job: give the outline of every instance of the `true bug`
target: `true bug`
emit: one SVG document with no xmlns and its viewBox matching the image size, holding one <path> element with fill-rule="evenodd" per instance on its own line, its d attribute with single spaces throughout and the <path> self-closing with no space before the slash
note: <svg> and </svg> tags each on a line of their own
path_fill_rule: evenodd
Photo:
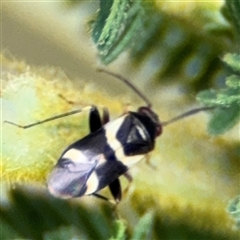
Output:
<svg viewBox="0 0 240 240">
<path fill-rule="evenodd" d="M 168 121 L 161 123 L 156 113 L 152 111 L 150 101 L 133 85 L 126 79 L 119 75 L 103 69 L 99 70 L 117 78 L 126 84 L 141 98 L 145 101 L 146 106 L 140 106 L 136 112 L 128 111 L 113 121 L 109 121 L 109 114 L 106 108 L 103 109 L 103 117 L 101 119 L 98 109 L 94 106 L 90 107 L 89 123 L 90 129 L 90 134 L 72 144 L 63 151 L 48 179 L 48 188 L 51 194 L 61 198 L 69 198 L 80 197 L 86 195 L 92 195 L 107 200 L 109 200 L 103 196 L 96 193 L 108 185 L 114 200 L 118 203 L 122 197 L 122 192 L 119 177 L 123 175 L 131 182 L 131 178 L 128 172 L 129 168 L 143 158 L 154 149 L 155 139 L 162 134 L 162 127 L 178 120 L 202 111 L 213 109 L 210 107 L 203 107 L 189 111 Z M 4 122 L 23 128 L 27 128 L 59 118 L 77 113 L 83 111 L 81 109 L 73 111 L 56 116 L 31 124 L 24 126 L 7 121 Z"/>
</svg>

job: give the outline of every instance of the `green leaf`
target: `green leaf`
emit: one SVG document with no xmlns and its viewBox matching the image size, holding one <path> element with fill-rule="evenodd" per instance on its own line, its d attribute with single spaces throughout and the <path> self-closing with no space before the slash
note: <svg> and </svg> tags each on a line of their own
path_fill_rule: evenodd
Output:
<svg viewBox="0 0 240 240">
<path fill-rule="evenodd" d="M 20 235 L 18 234 L 17 233 L 12 227 L 7 224 L 0 218 L 0 235 L 2 240 L 16 239 L 20 239 Z"/>
<path fill-rule="evenodd" d="M 151 233 L 154 220 L 152 212 L 148 212 L 142 217 L 140 219 L 136 226 L 134 227 L 133 232 L 131 239 L 133 240 L 140 239 L 148 239 L 153 238 L 150 236 L 150 232 Z M 117 221 L 115 221 L 115 237 L 110 238 L 110 240 L 123 240 L 127 238 L 126 231 L 126 226 L 124 222 L 125 221 L 119 220 Z"/>
<path fill-rule="evenodd" d="M 226 0 L 225 2 L 228 13 L 227 13 L 229 18 L 234 26 L 239 35 L 240 35 L 240 1 L 238 0 Z"/>
<path fill-rule="evenodd" d="M 201 91 L 197 96 L 197 100 L 201 100 L 200 101 L 208 106 L 216 106 L 220 107 L 223 106 L 228 106 L 235 103 L 240 102 L 240 92 L 238 88 L 236 89 L 231 88 L 227 88 L 222 90 L 217 91 L 212 89 L 210 90 Z"/>
<path fill-rule="evenodd" d="M 150 234 L 152 230 L 153 224 L 153 214 L 152 212 L 148 212 L 141 218 L 136 226 L 135 226 L 132 238 L 132 240 L 141 239 L 152 239 L 152 236 L 151 238 Z"/>
<path fill-rule="evenodd" d="M 113 0 L 108 0 L 104 1 L 100 1 L 100 9 L 98 15 L 98 17 L 93 26 L 92 37 L 93 41 L 97 44 L 103 30 L 105 23 L 106 22 L 108 17 L 110 13 L 113 2 Z"/>
<path fill-rule="evenodd" d="M 76 228 L 72 227 L 74 226 L 69 226 L 67 227 L 63 227 L 57 228 L 53 231 L 47 232 L 44 234 L 44 240 L 62 240 L 71 239 L 75 239 L 79 238 L 79 233 Z"/>
<path fill-rule="evenodd" d="M 196 99 L 199 101 L 200 101 L 208 106 L 214 106 L 215 103 L 216 105 L 217 99 L 216 101 L 217 97 L 217 92 L 215 90 L 211 89 L 209 90 L 202 91 L 197 95 Z"/>
<path fill-rule="evenodd" d="M 102 60 L 105 64 L 109 63 L 115 59 L 126 47 L 129 43 L 136 30 L 139 26 L 139 22 L 141 15 L 141 4 L 140 6 L 141 1 L 132 1 L 128 0 L 114 1 L 110 1 L 100 0 L 100 11 L 96 23 L 94 24 L 92 36 L 93 40 L 96 44 L 99 51 L 100 56 Z"/>
<path fill-rule="evenodd" d="M 223 108 L 223 109 L 220 108 L 215 110 L 213 115 L 208 125 L 208 132 L 213 135 L 222 134 L 224 133 L 233 127 L 240 119 L 240 113 L 239 104 L 235 103 L 236 104 L 233 104 L 227 108 Z"/>
<path fill-rule="evenodd" d="M 226 78 L 226 87 L 218 90 L 213 90 L 213 89 L 202 91 L 197 95 L 196 99 L 202 103 L 208 106 L 212 106 L 217 108 L 213 111 L 213 115 L 208 125 L 208 130 L 210 134 L 221 134 L 232 128 L 240 119 L 240 75 L 233 75 Z M 226 54 L 223 59 L 231 69 L 237 73 L 240 68 L 240 56 L 236 54 Z"/>
<path fill-rule="evenodd" d="M 236 223 L 236 226 L 239 230 L 240 228 L 240 195 L 238 196 L 237 196 L 229 202 L 229 204 L 227 210 L 231 216 L 235 219 Z"/>
<path fill-rule="evenodd" d="M 236 89 L 240 89 L 240 76 L 234 75 L 231 76 L 226 79 L 226 85 L 230 87 L 231 88 Z"/>
<path fill-rule="evenodd" d="M 223 59 L 223 61 L 227 63 L 231 69 L 232 68 L 234 71 L 239 72 L 240 72 L 240 55 L 234 54 L 226 54 Z"/>
<path fill-rule="evenodd" d="M 126 226 L 123 220 L 116 220 L 114 223 L 114 237 L 111 237 L 110 240 L 125 240 L 126 238 Z"/>
</svg>

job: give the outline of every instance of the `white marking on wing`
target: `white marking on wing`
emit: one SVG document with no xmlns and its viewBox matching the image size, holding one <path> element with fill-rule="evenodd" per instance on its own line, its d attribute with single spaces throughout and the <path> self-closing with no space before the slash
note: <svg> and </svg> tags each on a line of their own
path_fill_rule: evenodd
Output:
<svg viewBox="0 0 240 240">
<path fill-rule="evenodd" d="M 84 195 L 88 195 L 94 193 L 97 189 L 99 184 L 99 180 L 97 175 L 95 171 L 94 170 L 88 179 L 86 183 L 87 189 L 85 193 L 84 194 Z"/>
</svg>

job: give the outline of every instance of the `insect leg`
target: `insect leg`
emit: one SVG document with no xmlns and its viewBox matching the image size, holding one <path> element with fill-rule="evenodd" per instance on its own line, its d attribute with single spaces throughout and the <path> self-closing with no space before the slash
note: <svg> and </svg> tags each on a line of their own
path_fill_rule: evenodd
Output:
<svg viewBox="0 0 240 240">
<path fill-rule="evenodd" d="M 131 184 L 133 180 L 133 179 L 130 173 L 129 172 L 125 172 L 123 175 L 125 176 L 129 183 L 128 184 L 126 188 L 124 189 L 123 194 L 124 195 L 126 195 L 127 194 Z"/>
<path fill-rule="evenodd" d="M 118 203 L 121 201 L 122 195 L 121 185 L 119 179 L 115 179 L 112 183 L 109 184 L 109 188 L 113 197 L 117 204 Z"/>
<path fill-rule="evenodd" d="M 102 124 L 100 116 L 98 109 L 94 106 L 92 106 L 92 109 L 90 111 L 89 122 L 90 132 L 92 133 L 96 131 L 100 128 L 101 128 Z"/>
<path fill-rule="evenodd" d="M 120 218 L 117 211 L 117 206 L 118 206 L 117 202 L 115 202 L 111 200 L 110 200 L 107 198 L 101 195 L 96 193 L 92 193 L 91 195 L 98 198 L 108 202 L 112 204 L 113 204 L 113 214 L 116 219 L 120 219 Z"/>
<path fill-rule="evenodd" d="M 109 199 L 108 198 L 96 193 L 92 193 L 91 196 L 93 196 L 103 200 L 111 203 L 115 205 L 117 203 Z"/>
<path fill-rule="evenodd" d="M 146 160 L 146 164 L 154 170 L 158 169 L 157 168 L 157 166 L 153 164 L 150 160 L 150 154 L 147 154 L 145 160 Z"/>
<path fill-rule="evenodd" d="M 86 102 L 78 101 L 74 101 L 70 100 L 65 97 L 63 96 L 65 95 L 59 94 L 58 93 L 58 97 L 62 99 L 64 101 L 70 105 L 83 105 L 84 107 L 85 103 Z"/>
<path fill-rule="evenodd" d="M 92 110 L 91 108 L 90 113 L 89 121 L 90 131 L 91 133 L 97 131 L 103 125 L 109 122 L 109 114 L 108 109 L 104 107 L 103 109 L 103 113 L 102 120 L 101 119 L 100 114 L 98 110 L 95 106 L 92 106 Z"/>
<path fill-rule="evenodd" d="M 105 107 L 104 106 L 103 111 L 102 123 L 103 125 L 106 124 L 108 121 L 109 123 L 110 117 L 109 116 L 109 112 L 107 108 Z"/>
<path fill-rule="evenodd" d="M 78 104 L 76 102 L 66 99 L 62 94 L 58 94 L 59 97 L 63 100 L 69 104 L 73 105 L 74 104 Z"/>
</svg>

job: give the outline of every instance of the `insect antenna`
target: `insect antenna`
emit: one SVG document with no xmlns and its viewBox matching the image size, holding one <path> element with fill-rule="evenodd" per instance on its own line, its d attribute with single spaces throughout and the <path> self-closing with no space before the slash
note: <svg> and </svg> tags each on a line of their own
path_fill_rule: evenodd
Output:
<svg viewBox="0 0 240 240">
<path fill-rule="evenodd" d="M 96 71 L 103 72 L 116 78 L 117 79 L 121 80 L 123 82 L 135 92 L 147 105 L 147 107 L 151 108 L 152 105 L 148 98 L 140 91 L 128 80 L 122 76 L 118 74 L 112 72 L 105 69 L 99 68 L 100 69 L 96 69 L 98 70 Z"/>
<path fill-rule="evenodd" d="M 86 107 L 82 109 L 78 109 L 73 111 L 68 112 L 58 115 L 52 117 L 39 121 L 36 122 L 28 125 L 20 125 L 10 121 L 6 121 L 6 119 L 4 122 L 18 127 L 21 128 L 25 129 L 38 125 L 51 121 L 57 119 L 67 116 L 75 114 L 81 112 L 85 110 L 88 110 L 92 107 L 90 106 Z"/>
<path fill-rule="evenodd" d="M 178 121 L 182 119 L 196 114 L 202 111 L 205 111 L 214 109 L 216 107 L 200 107 L 202 108 L 198 108 L 190 110 L 184 113 L 169 120 L 161 123 L 163 127 L 164 126 L 165 126 L 177 121 Z"/>
</svg>

